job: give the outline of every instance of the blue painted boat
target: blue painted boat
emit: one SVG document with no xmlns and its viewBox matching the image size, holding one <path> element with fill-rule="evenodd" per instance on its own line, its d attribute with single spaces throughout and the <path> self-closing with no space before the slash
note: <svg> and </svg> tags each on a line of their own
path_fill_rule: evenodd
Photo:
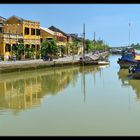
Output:
<svg viewBox="0 0 140 140">
<path fill-rule="evenodd" d="M 134 65 L 139 61 L 135 60 L 135 52 L 132 48 L 131 50 L 127 49 L 129 50 L 123 50 L 122 53 L 122 57 L 118 59 L 117 63 L 120 65 L 120 68 L 128 68 L 133 65 Z"/>
</svg>

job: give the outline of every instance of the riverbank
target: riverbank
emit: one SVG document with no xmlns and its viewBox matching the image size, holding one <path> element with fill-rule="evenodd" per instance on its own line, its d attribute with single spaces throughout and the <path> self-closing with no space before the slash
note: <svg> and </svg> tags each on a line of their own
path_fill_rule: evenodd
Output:
<svg viewBox="0 0 140 140">
<path fill-rule="evenodd" d="M 79 65 L 79 60 L 80 56 L 75 56 L 74 59 L 71 55 L 70 57 L 66 57 L 58 59 L 54 59 L 53 61 L 44 61 L 41 59 L 36 60 L 20 61 L 4 61 L 0 62 L 0 73 L 18 72 L 28 70 L 38 69 L 50 67 L 60 67 L 70 65 Z"/>
<path fill-rule="evenodd" d="M 80 57 L 83 57 L 80 55 L 76 55 L 72 56 L 68 56 L 61 58 L 57 59 L 53 59 L 53 61 L 44 61 L 41 59 L 30 60 L 18 61 L 1 61 L 0 64 L 0 73 L 1 73 L 18 72 L 28 70 L 32 70 L 44 68 L 51 67 L 60 67 L 65 66 L 80 65 Z M 98 53 L 98 57 L 103 56 L 107 56 L 108 54 L 108 52 L 104 52 L 99 54 Z M 86 56 L 92 56 L 92 54 L 86 54 Z"/>
</svg>

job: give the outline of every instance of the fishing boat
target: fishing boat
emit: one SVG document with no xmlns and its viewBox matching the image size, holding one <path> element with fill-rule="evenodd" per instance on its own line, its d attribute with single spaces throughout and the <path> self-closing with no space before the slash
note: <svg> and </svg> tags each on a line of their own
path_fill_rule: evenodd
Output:
<svg viewBox="0 0 140 140">
<path fill-rule="evenodd" d="M 137 62 L 137 60 L 135 60 L 136 53 L 134 48 L 132 47 L 130 47 L 130 25 L 131 25 L 129 21 L 129 43 L 128 47 L 124 48 L 122 51 L 122 57 L 118 59 L 117 63 L 120 65 L 120 68 L 129 68 L 131 66 L 136 64 Z"/>
<path fill-rule="evenodd" d="M 109 51 L 96 51 L 91 54 L 87 54 L 86 56 L 85 51 L 85 25 L 84 23 L 83 30 L 83 55 L 84 56 L 80 57 L 79 61 L 80 65 L 99 65 L 97 64 L 104 65 L 109 63 L 105 61 L 105 60 L 109 53 Z"/>
<path fill-rule="evenodd" d="M 134 65 L 138 62 L 135 58 L 135 52 L 133 48 L 127 48 L 123 50 L 122 51 L 122 57 L 118 59 L 117 63 L 120 65 L 120 68 L 128 68 L 133 65 Z"/>
<path fill-rule="evenodd" d="M 95 54 L 89 55 L 82 57 L 81 56 L 79 61 L 82 66 L 83 64 L 86 65 L 108 65 L 109 63 L 108 59 L 107 61 L 107 57 L 105 54 L 104 57 L 102 53 L 98 53 L 100 54 Z"/>
<path fill-rule="evenodd" d="M 81 65 L 89 65 L 98 64 L 98 63 L 97 59 L 92 58 L 94 57 L 88 56 L 84 56 L 86 57 L 81 57 L 79 61 Z"/>
</svg>

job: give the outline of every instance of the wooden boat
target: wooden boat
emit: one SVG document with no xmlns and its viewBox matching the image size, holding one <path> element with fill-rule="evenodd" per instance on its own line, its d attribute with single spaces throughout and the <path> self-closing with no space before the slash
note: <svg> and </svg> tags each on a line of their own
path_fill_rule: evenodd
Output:
<svg viewBox="0 0 140 140">
<path fill-rule="evenodd" d="M 84 58 L 81 57 L 79 61 L 81 65 L 90 65 L 97 64 L 98 63 L 96 59 L 94 59 L 89 56 L 85 56 Z"/>
<path fill-rule="evenodd" d="M 122 57 L 118 59 L 117 63 L 120 65 L 120 68 L 128 68 L 132 66 L 133 65 L 137 64 L 137 60 L 135 60 L 136 53 L 134 48 L 129 46 L 125 48 L 122 50 Z M 129 38 L 130 36 L 130 30 L 129 32 Z M 129 22 L 129 26 L 130 28 L 130 24 Z"/>
<path fill-rule="evenodd" d="M 83 57 L 81 57 L 79 61 L 81 65 L 97 65 L 101 62 L 98 61 L 105 61 L 107 56 L 108 56 L 108 51 L 102 52 L 96 51 L 98 52 L 95 52 L 91 55 L 87 55 Z M 105 64 L 105 62 L 102 62 L 100 63 Z"/>
<path fill-rule="evenodd" d="M 135 58 L 135 52 L 131 50 L 132 51 L 128 51 L 128 50 L 124 52 L 122 52 L 122 57 L 118 59 L 117 63 L 120 65 L 120 68 L 128 68 L 133 65 L 134 65 L 138 62 Z"/>
<path fill-rule="evenodd" d="M 137 62 L 138 61 L 134 60 L 128 59 L 130 60 L 126 59 L 128 60 L 124 59 L 126 60 L 122 59 L 124 60 L 120 59 L 116 62 L 120 65 L 120 68 L 129 68 L 131 66 L 136 64 Z"/>
</svg>

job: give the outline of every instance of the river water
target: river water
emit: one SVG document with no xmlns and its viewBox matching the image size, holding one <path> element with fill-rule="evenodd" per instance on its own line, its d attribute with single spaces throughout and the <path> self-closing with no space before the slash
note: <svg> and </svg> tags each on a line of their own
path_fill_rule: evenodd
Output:
<svg viewBox="0 0 140 140">
<path fill-rule="evenodd" d="M 110 65 L 101 67 L 97 66 L 85 66 L 80 67 L 76 66 L 71 67 L 51 68 L 22 72 L 5 74 L 1 74 L 0 79 L 0 136 L 107 136 L 133 136 L 140 135 L 140 84 L 140 80 L 131 79 L 128 75 L 128 70 L 120 69 L 117 60 L 120 56 L 118 55 L 110 55 L 109 57 Z"/>
</svg>

